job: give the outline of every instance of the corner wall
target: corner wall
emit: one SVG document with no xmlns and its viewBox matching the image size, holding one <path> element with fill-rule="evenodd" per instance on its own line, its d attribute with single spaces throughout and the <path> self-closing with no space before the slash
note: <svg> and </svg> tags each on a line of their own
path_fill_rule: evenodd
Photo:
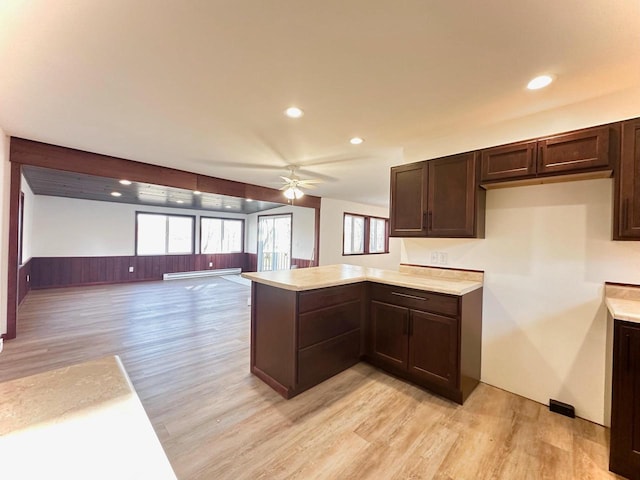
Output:
<svg viewBox="0 0 640 480">
<path fill-rule="evenodd" d="M 608 424 L 605 412 L 605 358 L 607 310 L 603 300 L 604 281 L 640 284 L 640 242 L 612 242 L 612 213 L 613 181 L 609 179 L 594 180 L 499 189 L 487 191 L 486 239 L 403 239 L 402 262 L 428 265 L 433 251 L 448 253 L 448 266 L 484 270 L 482 381 L 546 404 L 552 398 L 575 405 L 577 415 L 600 424 Z"/>
<path fill-rule="evenodd" d="M 328 198 L 322 198 L 321 203 L 320 234 L 320 265 L 339 264 L 351 264 L 393 270 L 397 270 L 400 262 L 401 240 L 397 238 L 389 238 L 389 254 L 357 255 L 343 255 L 343 216 L 345 212 L 389 218 L 389 212 L 387 208 Z"/>
</svg>

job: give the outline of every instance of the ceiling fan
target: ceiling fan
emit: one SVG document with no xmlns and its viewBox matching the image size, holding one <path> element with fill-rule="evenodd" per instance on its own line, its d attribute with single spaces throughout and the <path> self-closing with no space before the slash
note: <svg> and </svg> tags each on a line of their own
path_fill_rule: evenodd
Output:
<svg viewBox="0 0 640 480">
<path fill-rule="evenodd" d="M 298 177 L 295 172 L 297 166 L 292 165 L 288 167 L 290 172 L 288 176 L 279 176 L 284 181 L 284 185 L 279 189 L 284 192 L 285 197 L 290 200 L 303 198 L 304 194 L 303 189 L 312 189 L 316 188 L 314 184 L 320 183 L 323 181 L 319 179 L 309 179 L 303 180 Z"/>
</svg>

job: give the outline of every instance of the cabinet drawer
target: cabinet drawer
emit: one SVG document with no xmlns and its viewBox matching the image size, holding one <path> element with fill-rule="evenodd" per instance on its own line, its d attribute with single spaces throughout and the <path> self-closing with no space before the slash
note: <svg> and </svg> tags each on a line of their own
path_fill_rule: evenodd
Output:
<svg viewBox="0 0 640 480">
<path fill-rule="evenodd" d="M 298 383 L 300 388 L 305 388 L 315 385 L 355 364 L 359 361 L 360 353 L 360 330 L 356 330 L 345 334 L 307 348 L 299 350 L 298 355 Z"/>
<path fill-rule="evenodd" d="M 391 304 L 403 306 L 409 308 L 452 316 L 458 316 L 458 297 L 442 294 L 398 287 L 387 286 L 375 283 L 371 285 L 371 299 Z"/>
<path fill-rule="evenodd" d="M 557 172 L 568 172 L 600 168 L 610 168 L 610 128 L 606 127 L 593 128 L 567 134 L 542 139 L 538 141 L 538 164 L 537 168 L 538 174 L 551 174 Z"/>
<path fill-rule="evenodd" d="M 481 152 L 481 182 L 487 182 L 510 179 L 517 179 L 529 177 L 534 177 L 536 172 L 536 140 L 486 149 Z"/>
<path fill-rule="evenodd" d="M 362 295 L 362 284 L 332 287 L 308 291 L 299 293 L 299 299 L 298 310 L 300 314 L 318 309 L 349 302 L 356 300 L 360 300 Z"/>
<path fill-rule="evenodd" d="M 361 303 L 359 299 L 354 301 L 336 306 L 321 309 L 299 315 L 299 319 L 298 342 L 299 348 L 304 348 L 322 341 L 327 340 L 338 335 L 360 328 L 361 324 Z"/>
</svg>

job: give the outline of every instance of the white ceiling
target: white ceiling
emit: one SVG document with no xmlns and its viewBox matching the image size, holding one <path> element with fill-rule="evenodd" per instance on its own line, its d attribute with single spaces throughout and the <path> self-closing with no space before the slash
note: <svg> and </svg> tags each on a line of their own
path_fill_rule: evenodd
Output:
<svg viewBox="0 0 640 480">
<path fill-rule="evenodd" d="M 394 1 L 370 0 L 188 0 L 1 0 L 0 5 L 0 126 L 7 134 L 277 188 L 288 164 L 302 165 L 301 176 L 325 179 L 313 194 L 380 205 L 388 203 L 389 166 L 640 115 L 640 2 L 636 0 L 471 0 L 465 1 L 421 0 Z M 558 78 L 548 89 L 532 92 L 524 89 L 528 80 L 539 73 L 551 73 Z M 291 104 L 303 108 L 306 116 L 296 121 L 281 114 Z M 349 145 L 349 138 L 356 135 L 366 138 L 362 146 Z"/>
</svg>

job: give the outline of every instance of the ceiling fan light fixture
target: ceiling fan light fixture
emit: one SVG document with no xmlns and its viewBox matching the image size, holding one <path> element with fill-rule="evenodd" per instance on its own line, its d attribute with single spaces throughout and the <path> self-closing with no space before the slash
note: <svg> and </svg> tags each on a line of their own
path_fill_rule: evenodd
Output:
<svg viewBox="0 0 640 480">
<path fill-rule="evenodd" d="M 354 137 L 350 139 L 350 143 L 353 145 L 359 145 L 363 143 L 364 141 L 364 139 L 360 137 Z"/>
<path fill-rule="evenodd" d="M 293 189 L 294 193 L 296 199 L 299 199 L 303 197 L 304 196 L 304 192 L 298 188 L 297 187 Z"/>
<path fill-rule="evenodd" d="M 287 199 L 291 200 L 295 198 L 295 194 L 294 189 L 293 187 L 289 187 L 284 191 L 284 195 Z"/>
<path fill-rule="evenodd" d="M 288 108 L 285 111 L 285 115 L 289 117 L 290 118 L 298 118 L 303 117 L 304 113 L 300 108 L 293 106 Z"/>
</svg>

